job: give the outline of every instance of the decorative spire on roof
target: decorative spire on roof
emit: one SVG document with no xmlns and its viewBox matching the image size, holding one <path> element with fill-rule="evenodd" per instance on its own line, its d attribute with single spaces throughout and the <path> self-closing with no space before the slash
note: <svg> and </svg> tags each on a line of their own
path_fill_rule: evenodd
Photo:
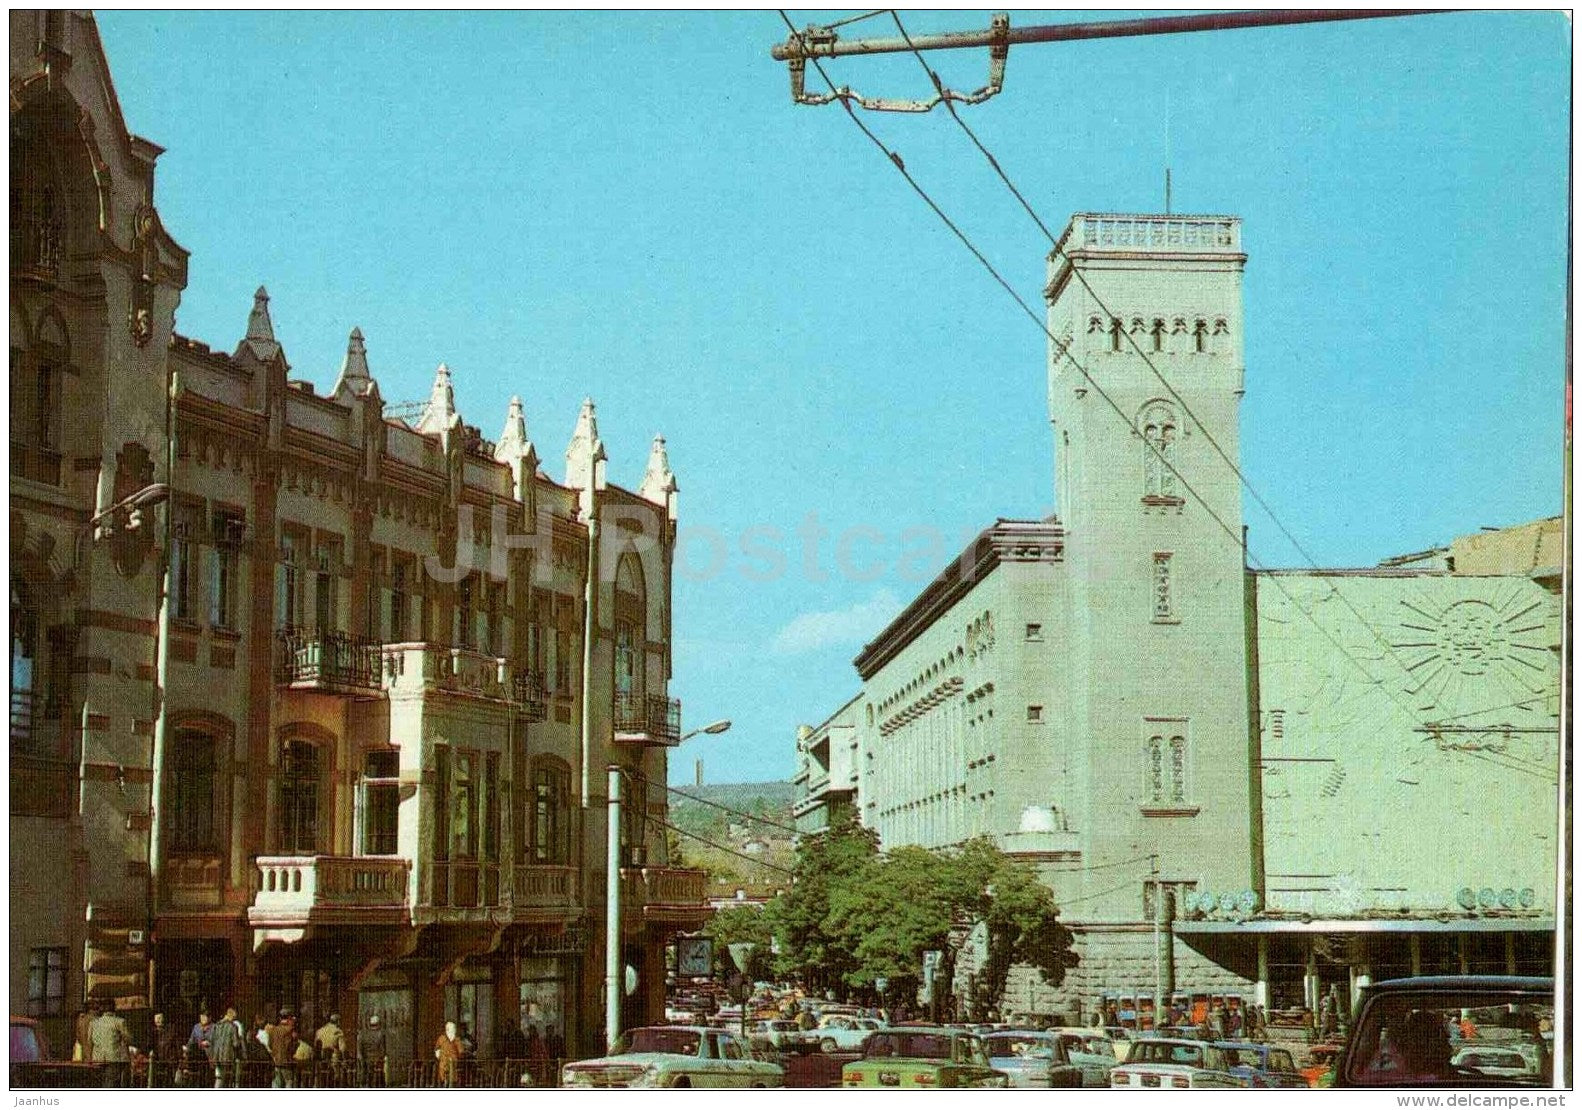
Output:
<svg viewBox="0 0 1582 1110">
<path fill-rule="evenodd" d="M 446 364 L 442 363 L 438 366 L 430 398 L 416 426 L 418 432 L 424 434 L 442 433 L 461 422 L 456 410 L 450 372 Z"/>
<path fill-rule="evenodd" d="M 494 451 L 494 458 L 511 466 L 515 491 L 518 501 L 526 501 L 528 488 L 537 473 L 538 459 L 534 446 L 528 437 L 520 397 L 512 396 L 504 428 Z"/>
<path fill-rule="evenodd" d="M 359 328 L 354 327 L 349 336 L 347 351 L 332 396 L 340 397 L 345 390 L 355 396 L 366 396 L 373 384 L 367 361 L 364 337 Z"/>
<path fill-rule="evenodd" d="M 653 441 L 645 475 L 639 490 L 640 496 L 657 504 L 666 505 L 679 486 L 669 462 L 665 438 L 659 434 Z"/>
<path fill-rule="evenodd" d="M 574 433 L 566 452 L 566 485 L 586 491 L 603 487 L 603 465 L 607 457 L 598 433 L 595 404 L 591 398 L 586 398 L 582 405 Z"/>
<path fill-rule="evenodd" d="M 265 287 L 261 285 L 255 293 L 253 306 L 249 316 L 246 334 L 243 343 L 259 361 L 268 361 L 281 353 L 281 348 L 275 338 L 268 305 L 270 299 Z"/>
</svg>

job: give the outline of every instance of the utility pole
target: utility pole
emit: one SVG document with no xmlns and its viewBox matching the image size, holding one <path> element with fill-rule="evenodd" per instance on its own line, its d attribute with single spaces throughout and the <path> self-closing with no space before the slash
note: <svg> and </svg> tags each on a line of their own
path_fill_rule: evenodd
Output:
<svg viewBox="0 0 1582 1110">
<path fill-rule="evenodd" d="M 870 110 L 925 112 L 943 101 L 979 104 L 1001 91 L 1008 48 L 1014 45 L 1229 30 L 1432 14 L 1455 9 L 1358 9 L 1276 9 L 1032 26 L 1011 29 L 1008 14 L 994 14 L 989 29 L 869 39 L 842 40 L 833 28 L 812 25 L 771 48 L 772 58 L 788 63 L 793 101 L 818 106 L 838 100 L 853 101 Z M 847 56 L 982 47 L 991 47 L 990 75 L 987 85 L 973 93 L 960 93 L 938 86 L 938 96 L 928 101 L 864 98 L 846 86 L 827 94 L 804 92 L 806 61 Z"/>
<path fill-rule="evenodd" d="M 612 1051 L 621 1033 L 622 970 L 621 947 L 621 885 L 620 862 L 621 776 L 619 767 L 612 764 L 608 766 L 607 807 L 607 881 L 605 979 L 607 1052 Z"/>
</svg>

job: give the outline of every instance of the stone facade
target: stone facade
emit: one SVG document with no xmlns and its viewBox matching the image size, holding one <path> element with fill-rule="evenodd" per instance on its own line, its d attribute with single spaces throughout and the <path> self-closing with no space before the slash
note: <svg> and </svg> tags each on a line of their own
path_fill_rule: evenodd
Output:
<svg viewBox="0 0 1582 1110">
<path fill-rule="evenodd" d="M 484 1054 L 519 1015 L 591 1052 L 602 1037 L 607 765 L 623 770 L 624 957 L 640 978 L 625 1021 L 662 1013 L 665 938 L 708 918 L 703 874 L 666 867 L 666 753 L 680 738 L 680 705 L 668 696 L 677 483 L 660 438 L 636 492 L 608 482 L 594 405 L 583 404 L 558 482 L 542 471 L 520 400 L 513 399 L 494 444 L 460 418 L 451 371 L 439 366 L 428 403 L 408 422 L 386 410 L 364 336 L 353 328 L 341 369 L 326 392 L 293 375 L 262 288 L 230 354 L 173 331 L 188 256 L 160 225 L 152 170 L 160 148 L 126 131 L 92 17 L 75 11 L 11 13 L 12 161 L 12 646 L 11 987 L 15 1011 L 39 1014 L 55 1043 L 70 1045 L 69 1021 L 89 997 L 166 1010 L 178 1028 L 205 1002 L 250 1014 L 290 1006 L 308 1023 L 338 1011 L 350 1029 L 380 1011 L 397 1057 L 453 1017 L 469 1023 Z"/>
<path fill-rule="evenodd" d="M 1039 868 L 1076 935 L 1081 964 L 1053 991 L 1025 967 L 1013 970 L 1004 1011 L 1086 1019 L 1101 1003 L 1149 1010 L 1156 987 L 1155 916 L 1168 936 L 1167 987 L 1194 1000 L 1229 994 L 1283 1007 L 1313 1006 L 1331 982 L 1352 989 L 1378 974 L 1430 970 L 1547 971 L 1553 934 L 1560 630 L 1558 521 L 1488 532 L 1361 571 L 1255 572 L 1247 568 L 1242 527 L 1238 412 L 1244 389 L 1240 223 L 1234 218 L 1077 214 L 1049 263 L 1049 405 L 1055 443 L 1057 516 L 1042 522 L 1001 521 L 985 531 L 856 658 L 861 693 L 809 736 L 848 730 L 861 757 L 856 809 L 885 845 L 944 847 L 983 834 Z M 809 788 L 798 809 L 816 825 L 821 797 Z M 1462 855 L 1453 868 L 1442 857 L 1448 842 Z"/>
</svg>

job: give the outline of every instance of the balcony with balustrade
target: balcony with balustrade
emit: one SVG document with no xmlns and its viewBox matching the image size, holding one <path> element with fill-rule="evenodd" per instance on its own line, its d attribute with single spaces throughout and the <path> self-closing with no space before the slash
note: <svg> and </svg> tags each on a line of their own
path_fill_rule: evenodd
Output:
<svg viewBox="0 0 1582 1110">
<path fill-rule="evenodd" d="M 543 722 L 547 719 L 548 707 L 548 695 L 544 676 L 540 672 L 529 670 L 521 670 L 512 674 L 510 687 L 512 700 L 518 705 L 521 716 L 531 723 Z"/>
<path fill-rule="evenodd" d="M 613 740 L 619 745 L 672 747 L 679 743 L 681 735 L 681 705 L 680 700 L 657 695 L 617 690 L 613 705 Z"/>
<path fill-rule="evenodd" d="M 507 705 L 516 699 L 518 692 L 504 659 L 472 650 L 433 643 L 402 643 L 385 645 L 382 652 L 386 688 L 393 697 L 445 694 Z"/>
<path fill-rule="evenodd" d="M 699 869 L 645 867 L 621 869 L 623 911 L 629 921 L 638 920 L 652 924 L 694 929 L 699 928 L 709 920 L 713 911 L 707 900 L 707 874 Z"/>
<path fill-rule="evenodd" d="M 276 634 L 275 677 L 277 686 L 282 689 L 328 693 L 354 697 L 372 697 L 382 689 L 383 661 L 381 645 L 369 639 L 337 631 L 312 631 L 287 627 Z"/>
<path fill-rule="evenodd" d="M 247 915 L 250 927 L 274 931 L 299 930 L 318 925 L 396 926 L 410 925 L 409 888 L 412 866 L 409 860 L 396 858 L 329 856 L 282 856 L 255 859 L 255 893 Z"/>
<path fill-rule="evenodd" d="M 567 865 L 521 864 L 514 867 L 514 880 L 511 896 L 513 920 L 529 922 L 570 922 L 580 917 L 582 910 L 578 869 Z"/>
</svg>

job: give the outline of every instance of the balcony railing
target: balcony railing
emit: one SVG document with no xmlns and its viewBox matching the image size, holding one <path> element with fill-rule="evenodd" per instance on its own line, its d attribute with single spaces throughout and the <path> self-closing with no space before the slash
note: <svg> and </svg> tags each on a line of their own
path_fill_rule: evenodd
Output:
<svg viewBox="0 0 1582 1110">
<path fill-rule="evenodd" d="M 681 704 L 679 700 L 657 695 L 647 695 L 618 691 L 614 697 L 613 720 L 614 739 L 619 743 L 672 746 L 678 743 L 681 735 Z"/>
<path fill-rule="evenodd" d="M 512 677 L 511 688 L 511 699 L 522 707 L 522 713 L 529 722 L 542 722 L 547 718 L 548 696 L 542 673 L 530 670 L 517 671 Z"/>
<path fill-rule="evenodd" d="M 171 909 L 198 909 L 219 907 L 222 897 L 223 859 L 218 853 L 189 852 L 185 853 L 172 853 L 166 857 L 164 872 L 164 905 Z"/>
<path fill-rule="evenodd" d="M 324 856 L 258 857 L 257 861 L 256 889 L 248 920 L 255 927 L 297 927 L 318 923 L 337 923 L 367 925 L 409 923 L 408 891 L 411 863 L 405 859 Z"/>
<path fill-rule="evenodd" d="M 383 668 L 380 644 L 368 639 L 340 632 L 312 632 L 295 629 L 284 629 L 277 633 L 276 656 L 276 684 L 294 689 L 317 689 L 337 691 L 376 692 L 381 689 Z"/>
<path fill-rule="evenodd" d="M 513 905 L 518 911 L 561 911 L 575 913 L 579 911 L 578 873 L 574 867 L 560 865 L 526 864 L 514 868 Z"/>
<path fill-rule="evenodd" d="M 425 694 L 438 691 L 490 701 L 508 701 L 512 695 L 512 685 L 503 659 L 471 650 L 434 643 L 410 642 L 385 645 L 382 653 L 384 671 L 392 694 Z"/>
<path fill-rule="evenodd" d="M 429 865 L 431 870 L 430 904 L 437 908 L 470 909 L 492 908 L 501 905 L 501 866 L 496 863 L 485 863 L 473 860 L 436 861 Z"/>
<path fill-rule="evenodd" d="M 658 921 L 700 924 L 713 913 L 707 901 L 707 874 L 700 870 L 672 868 L 622 868 L 622 904 L 627 913 Z"/>
<path fill-rule="evenodd" d="M 11 815 L 68 819 L 77 808 L 78 765 L 72 762 L 42 759 L 12 754 L 10 761 Z M 16 739 L 16 692 L 13 692 L 13 744 Z"/>
</svg>

